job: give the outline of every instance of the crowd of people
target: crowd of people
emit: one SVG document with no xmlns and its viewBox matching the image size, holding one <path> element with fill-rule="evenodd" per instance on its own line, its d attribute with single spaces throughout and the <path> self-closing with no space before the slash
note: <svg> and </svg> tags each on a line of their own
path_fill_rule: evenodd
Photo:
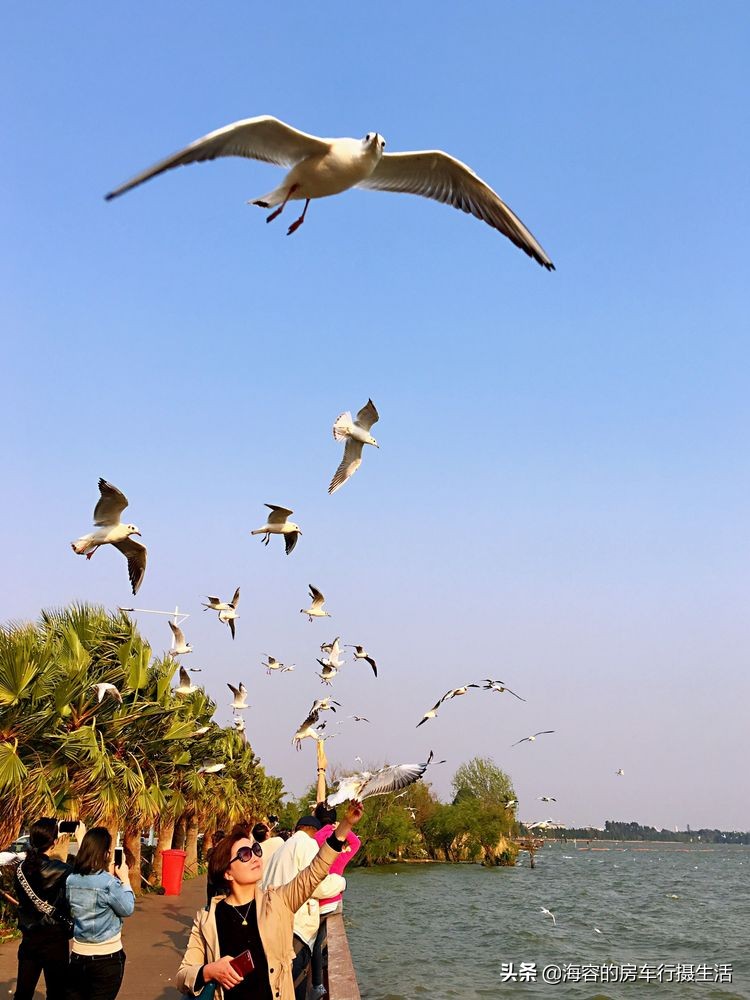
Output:
<svg viewBox="0 0 750 1000">
<path fill-rule="evenodd" d="M 218 831 L 208 858 L 207 903 L 196 916 L 177 975 L 177 986 L 184 993 L 205 1000 L 298 1000 L 325 996 L 326 920 L 340 907 L 346 884 L 343 872 L 361 845 L 353 829 L 364 812 L 361 803 L 351 802 L 341 820 L 321 802 L 312 814 L 300 818 L 293 833 L 273 832 L 269 824 L 237 825 L 227 835 Z M 29 850 L 15 874 L 20 934 L 15 1000 L 31 1000 L 43 973 L 47 1000 L 115 1000 L 122 984 L 126 958 L 121 935 L 124 920 L 134 912 L 135 902 L 128 867 L 119 850 L 113 850 L 111 833 L 104 826 L 87 830 L 79 822 L 73 834 L 79 847 L 71 864 L 56 857 L 60 834 L 58 820 L 42 817 L 31 826 Z"/>
</svg>

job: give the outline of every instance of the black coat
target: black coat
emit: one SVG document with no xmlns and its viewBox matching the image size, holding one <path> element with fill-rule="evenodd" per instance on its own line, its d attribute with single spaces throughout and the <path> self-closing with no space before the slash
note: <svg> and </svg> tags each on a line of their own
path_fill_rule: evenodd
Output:
<svg viewBox="0 0 750 1000">
<path fill-rule="evenodd" d="M 71 866 L 55 858 L 50 858 L 45 855 L 38 855 L 38 867 L 28 865 L 28 859 L 24 860 L 20 866 L 27 881 L 37 896 L 44 901 L 54 906 L 61 914 L 70 915 L 65 893 L 65 884 L 72 871 Z M 52 917 L 41 913 L 26 893 L 16 874 L 15 881 L 16 896 L 19 902 L 18 917 L 18 925 L 24 935 L 30 934 L 34 936 L 50 934 L 68 936 L 67 930 Z"/>
</svg>

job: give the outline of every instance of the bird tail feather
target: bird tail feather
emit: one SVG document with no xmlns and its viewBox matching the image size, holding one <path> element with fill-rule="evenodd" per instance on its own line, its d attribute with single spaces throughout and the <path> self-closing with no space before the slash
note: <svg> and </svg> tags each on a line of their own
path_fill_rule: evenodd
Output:
<svg viewBox="0 0 750 1000">
<path fill-rule="evenodd" d="M 281 204 L 284 199 L 284 191 L 278 188 L 256 199 L 253 200 L 249 203 L 264 208 L 271 208 L 280 204 Z"/>
<path fill-rule="evenodd" d="M 87 553 L 90 548 L 92 549 L 96 546 L 91 547 L 91 542 L 93 536 L 89 534 L 81 537 L 70 544 L 76 554 L 82 555 Z"/>
<path fill-rule="evenodd" d="M 333 436 L 336 441 L 340 441 L 345 439 L 349 436 L 350 432 L 353 427 L 353 423 L 351 413 L 347 411 L 338 416 L 333 426 Z"/>
</svg>

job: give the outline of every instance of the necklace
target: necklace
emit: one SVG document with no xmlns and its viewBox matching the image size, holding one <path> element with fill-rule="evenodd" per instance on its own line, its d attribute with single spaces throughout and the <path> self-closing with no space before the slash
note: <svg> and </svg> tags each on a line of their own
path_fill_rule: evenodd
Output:
<svg viewBox="0 0 750 1000">
<path fill-rule="evenodd" d="M 241 915 L 240 908 L 239 906 L 236 907 L 231 904 L 227 904 L 233 912 L 235 912 L 238 917 L 242 916 L 241 922 L 243 927 L 248 925 L 247 918 L 249 911 L 253 904 L 254 900 L 251 900 L 247 906 L 244 915 Z"/>
</svg>

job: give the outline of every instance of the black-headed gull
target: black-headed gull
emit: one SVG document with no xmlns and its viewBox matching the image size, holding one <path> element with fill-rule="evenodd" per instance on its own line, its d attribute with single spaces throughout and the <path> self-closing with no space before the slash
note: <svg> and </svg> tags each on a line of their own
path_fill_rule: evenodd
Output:
<svg viewBox="0 0 750 1000">
<path fill-rule="evenodd" d="M 386 766 L 375 772 L 364 771 L 339 780 L 335 792 L 327 797 L 327 806 L 331 808 L 347 800 L 361 801 L 372 796 L 386 794 L 406 787 L 421 778 L 435 756 L 431 750 L 426 762 L 419 764 L 405 764 Z M 434 763 L 444 763 L 444 760 Z"/>
<path fill-rule="evenodd" d="M 103 682 L 92 684 L 92 688 L 96 690 L 99 704 L 100 704 L 105 696 L 110 696 L 120 703 L 122 704 L 123 699 L 121 694 L 117 687 L 114 684 Z"/>
<path fill-rule="evenodd" d="M 240 595 L 240 587 L 237 587 L 231 602 L 224 602 L 218 597 L 209 596 L 205 599 L 209 602 L 203 605 L 204 610 L 213 610 L 218 612 L 222 611 L 226 611 L 237 606 Z"/>
<path fill-rule="evenodd" d="M 174 689 L 174 693 L 178 695 L 185 696 L 189 695 L 200 689 L 197 686 L 192 684 L 188 671 L 184 667 L 180 666 L 179 671 L 179 685 Z"/>
<path fill-rule="evenodd" d="M 297 750 L 301 750 L 302 740 L 306 738 L 310 738 L 320 742 L 321 737 L 316 730 L 316 724 L 319 718 L 318 710 L 314 707 L 299 727 L 293 737 L 292 742 Z"/>
<path fill-rule="evenodd" d="M 234 122 L 210 133 L 137 175 L 106 195 L 107 200 L 113 199 L 147 180 L 174 167 L 229 156 L 238 156 L 267 162 L 290 169 L 280 185 L 252 203 L 263 208 L 276 208 L 266 219 L 268 223 L 279 216 L 289 200 L 305 200 L 304 212 L 288 228 L 289 235 L 303 225 L 310 200 L 337 194 L 356 186 L 376 190 L 415 194 L 447 204 L 473 215 L 507 237 L 518 247 L 548 270 L 554 270 L 554 266 L 542 247 L 521 221 L 490 187 L 467 165 L 439 149 L 385 154 L 385 139 L 378 132 L 368 132 L 362 139 L 344 138 L 326 139 L 302 132 L 271 116 L 263 115 Z"/>
<path fill-rule="evenodd" d="M 355 473 L 361 464 L 363 447 L 366 443 L 379 449 L 377 441 L 370 433 L 370 428 L 379 420 L 379 413 L 370 398 L 367 403 L 358 413 L 354 421 L 348 411 L 339 415 L 333 426 L 333 434 L 335 441 L 346 441 L 343 457 L 328 487 L 328 493 L 333 494 Z"/>
<path fill-rule="evenodd" d="M 556 731 L 541 731 L 534 734 L 524 738 L 523 738 L 510 746 L 514 746 L 527 741 L 534 742 L 539 735 L 554 733 Z"/>
<path fill-rule="evenodd" d="M 548 909 L 544 907 L 540 907 L 540 912 L 544 915 L 551 917 L 554 925 L 556 924 L 556 919 L 554 914 Z"/>
<path fill-rule="evenodd" d="M 191 653 L 193 651 L 192 644 L 186 643 L 184 634 L 181 628 L 173 623 L 171 620 L 168 620 L 168 624 L 173 634 L 175 643 L 174 647 L 169 651 L 169 655 L 174 657 Z"/>
<path fill-rule="evenodd" d="M 296 545 L 298 538 L 302 533 L 298 525 L 286 519 L 294 512 L 289 509 L 270 504 L 265 504 L 272 512 L 268 517 L 266 523 L 261 527 L 251 531 L 251 535 L 265 534 L 264 545 L 269 544 L 271 534 L 278 534 L 284 537 L 286 555 L 291 553 Z"/>
<path fill-rule="evenodd" d="M 270 676 L 274 671 L 287 672 L 295 670 L 293 664 L 287 666 L 269 654 L 266 654 L 267 658 L 267 662 L 261 664 L 265 669 Z"/>
<path fill-rule="evenodd" d="M 235 620 L 240 616 L 235 612 L 239 601 L 239 587 L 233 599 L 228 608 L 219 610 L 218 615 L 218 619 L 223 623 L 227 624 L 233 640 L 235 639 Z"/>
<path fill-rule="evenodd" d="M 377 666 L 376 662 L 367 652 L 363 646 L 359 645 L 351 645 L 347 644 L 347 648 L 352 648 L 355 650 L 354 657 L 356 659 L 364 659 L 371 667 L 376 678 L 377 676 Z"/>
<path fill-rule="evenodd" d="M 136 594 L 142 583 L 146 571 L 147 551 L 145 546 L 133 540 L 130 536 L 142 534 L 136 525 L 121 523 L 120 516 L 129 504 L 123 492 L 100 477 L 99 484 L 100 498 L 95 507 L 93 521 L 97 530 L 81 537 L 71 543 L 72 551 L 90 560 L 97 548 L 105 544 L 112 544 L 125 555 L 128 563 L 128 571 L 133 595 Z"/>
<path fill-rule="evenodd" d="M 483 689 L 497 692 L 498 693 L 502 693 L 506 692 L 516 697 L 517 699 L 525 701 L 525 699 L 518 695 L 506 686 L 503 681 L 488 679 L 484 679 L 483 683 L 484 687 Z"/>
<path fill-rule="evenodd" d="M 466 695 L 469 688 L 478 688 L 479 686 L 475 682 L 449 690 L 441 699 L 442 702 L 461 696 Z"/>
<path fill-rule="evenodd" d="M 429 720 L 437 717 L 439 708 L 442 703 L 443 699 L 441 698 L 433 707 L 426 712 L 422 718 L 418 724 L 417 722 L 417 728 Z"/>
<path fill-rule="evenodd" d="M 300 613 L 308 615 L 309 621 L 312 622 L 314 618 L 331 617 L 330 613 L 322 609 L 325 602 L 325 598 L 322 592 L 311 584 L 308 585 L 311 599 L 311 604 L 309 608 L 305 609 L 300 609 Z"/>
<path fill-rule="evenodd" d="M 233 695 L 233 699 L 230 705 L 234 712 L 245 710 L 249 708 L 247 704 L 247 690 L 244 684 L 241 681 L 238 687 L 236 687 L 229 683 L 226 683 Z"/>
</svg>

